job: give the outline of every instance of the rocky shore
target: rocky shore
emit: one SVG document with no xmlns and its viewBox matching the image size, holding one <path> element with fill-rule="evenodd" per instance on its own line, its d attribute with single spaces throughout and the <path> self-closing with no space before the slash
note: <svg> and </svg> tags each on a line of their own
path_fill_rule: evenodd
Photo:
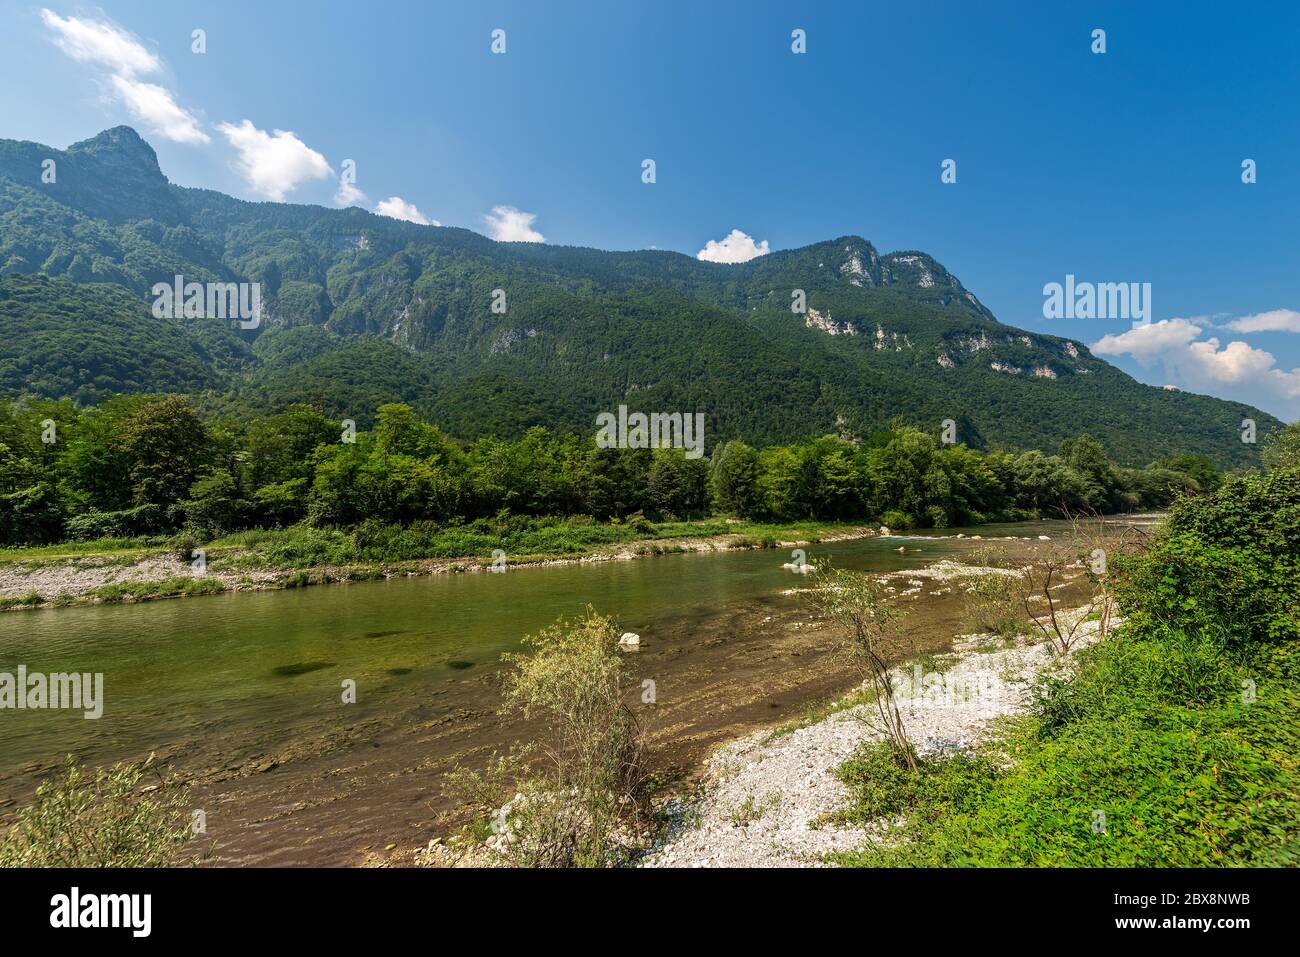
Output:
<svg viewBox="0 0 1300 957">
<path fill-rule="evenodd" d="M 826 867 L 828 854 L 855 849 L 873 837 L 868 828 L 835 826 L 828 818 L 847 804 L 850 794 L 835 772 L 861 744 L 884 738 L 873 726 L 874 707 L 858 703 L 811 724 L 785 732 L 764 730 L 719 747 L 707 761 L 704 786 L 695 798 L 675 799 L 669 809 L 672 819 L 663 841 L 642 863 L 648 867 Z M 1033 684 L 1045 672 L 1071 667 L 1042 642 L 985 650 L 988 643 L 981 635 L 958 638 L 950 665 L 929 674 L 918 664 L 904 665 L 895 671 L 900 708 L 907 731 L 922 756 L 979 747 L 998 719 L 1023 713 Z M 1097 623 L 1084 622 L 1082 644 L 1096 639 Z"/>
<path fill-rule="evenodd" d="M 0 561 L 0 610 L 15 610 L 112 601 L 134 601 L 231 591 L 252 591 L 364 580 L 490 571 L 491 561 L 477 557 L 437 558 L 397 562 L 282 568 L 231 568 L 236 552 L 213 551 L 205 568 L 197 571 L 191 563 L 163 551 L 142 557 L 126 555 L 79 555 L 56 559 Z M 510 569 L 553 567 L 604 561 L 626 561 L 664 553 L 723 551 L 758 547 L 749 535 L 725 534 L 720 536 L 646 539 L 595 548 L 587 554 L 570 556 L 523 556 L 511 560 Z M 877 532 L 865 526 L 848 529 L 818 538 L 820 544 L 875 536 Z M 788 548 L 812 544 L 807 540 L 776 541 L 775 548 Z M 102 592 L 114 585 L 108 598 Z"/>
</svg>

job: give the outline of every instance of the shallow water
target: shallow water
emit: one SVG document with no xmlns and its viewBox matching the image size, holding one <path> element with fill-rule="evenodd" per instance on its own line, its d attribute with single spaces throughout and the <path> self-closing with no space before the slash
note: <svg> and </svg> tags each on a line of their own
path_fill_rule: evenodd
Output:
<svg viewBox="0 0 1300 957">
<path fill-rule="evenodd" d="M 798 707 L 801 686 L 792 683 L 782 698 L 779 654 L 765 665 L 765 650 L 780 646 L 776 628 L 808 616 L 799 599 L 781 594 L 802 580 L 781 567 L 789 552 L 768 550 L 678 554 L 639 559 L 381 581 L 115 605 L 89 606 L 0 614 L 0 671 L 103 673 L 103 717 L 86 721 L 80 711 L 0 710 L 0 803 L 27 796 L 42 773 L 70 753 L 95 764 L 157 753 L 200 774 L 216 796 L 273 765 L 288 790 L 258 810 L 262 823 L 281 805 L 298 805 L 309 782 L 346 772 L 368 779 L 333 795 L 326 804 L 366 791 L 352 813 L 375 821 L 391 811 L 382 776 L 406 776 L 510 737 L 510 728 L 494 716 L 501 654 L 519 649 L 520 637 L 590 605 L 644 638 L 632 670 L 653 673 L 669 695 L 676 685 L 700 708 L 733 671 L 761 684 L 768 667 L 773 710 Z M 807 547 L 809 560 L 829 555 L 838 566 L 882 572 L 918 568 L 986 544 L 943 534 L 862 539 Z M 971 529 L 982 537 L 1060 535 L 1064 523 L 1039 522 Z M 346 706 L 341 699 L 344 679 L 356 681 L 357 702 Z M 361 825 L 332 822 L 336 835 Z M 244 809 L 242 826 L 250 826 L 253 810 Z M 755 701 L 747 720 L 764 707 Z"/>
</svg>

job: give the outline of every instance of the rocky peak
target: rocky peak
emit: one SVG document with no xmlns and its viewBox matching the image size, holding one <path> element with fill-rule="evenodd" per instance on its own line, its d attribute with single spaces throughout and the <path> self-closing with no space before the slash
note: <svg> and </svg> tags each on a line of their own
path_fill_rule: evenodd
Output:
<svg viewBox="0 0 1300 957">
<path fill-rule="evenodd" d="M 95 136 L 71 145 L 66 152 L 71 155 L 80 155 L 111 165 L 139 167 L 140 171 L 163 177 L 154 149 L 130 126 L 118 126 L 101 132 Z"/>
</svg>

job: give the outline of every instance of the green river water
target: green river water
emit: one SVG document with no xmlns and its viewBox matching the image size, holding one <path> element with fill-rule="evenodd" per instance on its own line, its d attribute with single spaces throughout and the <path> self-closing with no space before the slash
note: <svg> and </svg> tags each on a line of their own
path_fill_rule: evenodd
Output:
<svg viewBox="0 0 1300 957">
<path fill-rule="evenodd" d="M 670 681 L 676 670 L 728 667 L 716 659 L 691 654 L 706 639 L 730 630 L 754 630 L 747 622 L 797 614 L 799 599 L 782 594 L 799 580 L 781 567 L 790 553 L 770 550 L 702 553 L 427 577 L 124 604 L 13 612 L 0 615 L 0 671 L 103 673 L 103 717 L 87 721 L 80 711 L 0 710 L 0 808 L 26 798 L 38 777 L 70 752 L 93 765 L 158 752 L 198 768 L 232 770 L 266 755 L 345 735 L 410 752 L 403 769 L 419 764 L 421 749 L 456 752 L 458 714 L 477 714 L 479 737 L 490 732 L 497 691 L 490 679 L 503 652 L 518 649 L 521 636 L 590 605 L 642 635 L 658 673 Z M 809 559 L 828 555 L 842 567 L 880 571 L 917 568 L 987 543 L 954 538 L 952 529 L 943 536 L 873 538 L 810 546 Z M 1059 534 L 1063 523 L 1039 522 L 968 530 L 985 536 Z M 327 746 L 317 744 L 315 765 L 303 762 L 303 779 L 332 773 Z M 404 729 L 437 726 L 417 742 L 397 743 Z M 358 703 L 341 705 L 343 679 L 356 681 Z M 762 619 L 736 617 L 766 610 Z"/>
</svg>

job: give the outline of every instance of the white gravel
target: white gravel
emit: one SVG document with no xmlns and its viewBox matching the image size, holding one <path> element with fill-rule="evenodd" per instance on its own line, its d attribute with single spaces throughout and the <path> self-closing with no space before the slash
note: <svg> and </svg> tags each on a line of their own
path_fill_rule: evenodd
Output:
<svg viewBox="0 0 1300 957">
<path fill-rule="evenodd" d="M 704 790 L 696 800 L 677 803 L 666 843 L 645 860 L 644 867 L 792 867 L 825 866 L 824 855 L 852 849 L 864 843 L 869 833 L 860 827 L 838 827 L 821 820 L 846 805 L 849 791 L 833 773 L 863 742 L 883 737 L 871 726 L 875 706 L 867 703 L 833 714 L 819 722 L 776 737 L 769 729 L 722 746 L 708 760 Z M 958 650 L 955 664 L 940 673 L 926 674 L 917 664 L 896 670 L 896 690 L 906 730 L 922 755 L 969 748 L 978 742 L 994 719 L 1024 711 L 1029 689 L 1041 672 L 1062 666 L 1044 643 L 992 651 Z M 1084 624 L 1081 645 L 1095 638 L 1096 622 Z M 958 649 L 980 645 L 979 636 L 967 636 L 955 644 Z M 913 693 L 918 673 L 922 684 Z"/>
</svg>

